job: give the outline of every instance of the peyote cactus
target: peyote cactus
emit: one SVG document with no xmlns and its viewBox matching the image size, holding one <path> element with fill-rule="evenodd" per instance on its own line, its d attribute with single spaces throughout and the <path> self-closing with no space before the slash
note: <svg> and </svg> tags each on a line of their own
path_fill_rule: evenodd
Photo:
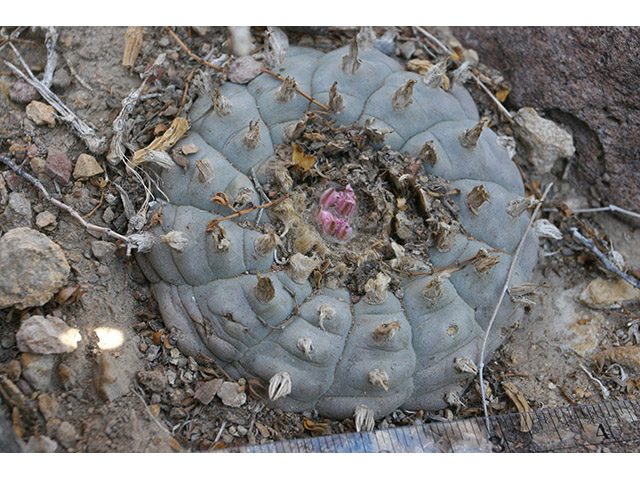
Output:
<svg viewBox="0 0 640 480">
<path fill-rule="evenodd" d="M 412 409 L 440 409 L 468 384 L 474 372 L 485 331 L 515 249 L 528 221 L 520 173 L 478 113 L 470 94 L 459 84 L 441 88 L 443 69 L 438 65 L 424 77 L 405 71 L 398 62 L 376 50 L 361 51 L 353 44 L 326 54 L 309 48 L 290 48 L 279 70 L 286 82 L 264 73 L 245 85 L 225 83 L 214 94 L 198 99 L 191 110 L 192 131 L 175 148 L 194 143 L 198 152 L 188 156 L 188 164 L 162 171 L 160 185 L 170 202 L 157 204 L 162 220 L 150 230 L 158 238 L 149 252 L 137 254 L 140 265 L 151 283 L 166 325 L 177 330 L 179 348 L 188 355 L 206 354 L 215 358 L 231 376 L 262 379 L 275 406 L 294 412 L 315 408 L 322 415 L 337 418 L 356 417 L 359 427 L 370 428 L 373 420 L 403 406 Z M 522 313 L 508 297 L 499 311 L 489 343 L 492 351 L 503 341 L 503 328 L 512 325 Z M 528 237 L 511 283 L 527 283 L 537 258 L 537 242 Z M 312 166 L 292 163 L 292 146 L 310 154 Z M 328 107 L 330 115 L 295 92 L 297 87 Z"/>
</svg>

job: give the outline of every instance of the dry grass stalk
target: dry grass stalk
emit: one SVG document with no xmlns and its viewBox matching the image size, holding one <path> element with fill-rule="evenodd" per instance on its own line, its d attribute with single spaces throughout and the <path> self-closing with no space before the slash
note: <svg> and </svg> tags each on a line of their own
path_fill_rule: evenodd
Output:
<svg viewBox="0 0 640 480">
<path fill-rule="evenodd" d="M 143 26 L 129 26 L 125 34 L 125 47 L 123 55 L 122 65 L 125 67 L 133 67 L 142 47 L 143 39 Z"/>
</svg>

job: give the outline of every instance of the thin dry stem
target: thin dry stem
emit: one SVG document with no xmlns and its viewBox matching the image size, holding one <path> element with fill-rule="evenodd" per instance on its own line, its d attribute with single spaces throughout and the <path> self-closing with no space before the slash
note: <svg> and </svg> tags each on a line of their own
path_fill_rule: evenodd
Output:
<svg viewBox="0 0 640 480">
<path fill-rule="evenodd" d="M 604 267 L 624 280 L 634 287 L 640 289 L 640 282 L 631 276 L 623 272 L 612 263 L 606 256 L 606 255 L 599 250 L 592 239 L 588 239 L 579 233 L 577 228 L 574 227 L 570 229 L 573 235 L 573 237 L 595 254 L 602 263 Z"/>
<path fill-rule="evenodd" d="M 12 169 L 17 174 L 31 183 L 42 193 L 47 200 L 60 209 L 66 212 L 82 225 L 86 229 L 102 233 L 114 238 L 123 241 L 128 245 L 132 244 L 129 238 L 114 231 L 108 228 L 95 225 L 86 221 L 76 210 L 62 202 L 52 197 L 40 181 L 35 178 L 15 163 L 9 158 L 0 154 L 0 161 Z"/>
<path fill-rule="evenodd" d="M 172 37 L 187 54 L 188 55 L 200 63 L 217 71 L 222 71 L 223 68 L 207 61 L 192 52 L 169 26 L 165 26 L 165 28 Z"/>
<path fill-rule="evenodd" d="M 104 152 L 106 148 L 106 139 L 103 137 L 98 137 L 95 130 L 80 118 L 59 99 L 49 88 L 36 78 L 27 64 L 11 42 L 9 45 L 27 73 L 26 74 L 21 71 L 14 65 L 7 61 L 4 62 L 11 70 L 35 88 L 42 97 L 46 101 L 58 112 L 61 120 L 70 124 L 92 153 L 100 154 Z"/>
<path fill-rule="evenodd" d="M 546 188 L 541 197 L 540 200 L 533 213 L 513 255 L 511 263 L 501 292 L 488 324 L 484 338 L 480 355 L 480 360 L 478 364 L 479 370 L 479 380 L 485 421 L 488 434 L 490 438 L 492 434 L 489 418 L 486 399 L 486 394 L 483 375 L 486 348 L 491 329 L 496 318 L 499 309 L 507 292 L 511 278 L 515 269 L 518 258 L 534 220 L 540 209 L 545 198 L 553 185 L 551 182 Z"/>
<path fill-rule="evenodd" d="M 296 92 L 311 102 L 325 110 L 327 113 L 331 110 L 326 106 L 324 105 L 312 98 L 312 97 L 301 90 L 296 86 Z M 273 76 L 279 80 L 283 82 L 285 81 L 285 77 L 270 70 L 262 66 L 261 70 L 262 72 Z"/>
<path fill-rule="evenodd" d="M 254 211 L 260 209 L 268 208 L 278 204 L 289 197 L 288 193 L 287 195 L 273 201 L 260 205 L 237 211 L 227 216 L 217 219 L 210 221 L 206 230 L 208 232 L 215 230 L 222 221 L 228 220 Z"/>
</svg>

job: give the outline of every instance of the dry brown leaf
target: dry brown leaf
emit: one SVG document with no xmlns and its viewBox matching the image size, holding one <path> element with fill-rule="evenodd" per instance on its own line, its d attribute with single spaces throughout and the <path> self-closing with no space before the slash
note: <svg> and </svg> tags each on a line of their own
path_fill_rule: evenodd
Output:
<svg viewBox="0 0 640 480">
<path fill-rule="evenodd" d="M 406 69 L 409 71 L 415 72 L 421 75 L 425 75 L 434 64 L 426 60 L 416 59 L 412 59 L 408 61 Z"/>
<path fill-rule="evenodd" d="M 310 432 L 318 433 L 323 434 L 328 432 L 329 426 L 329 422 L 314 422 L 307 418 L 303 418 L 303 425 L 304 429 Z"/>
<path fill-rule="evenodd" d="M 298 173 L 306 173 L 312 168 L 316 161 L 316 157 L 313 155 L 304 155 L 304 150 L 298 145 L 294 145 L 293 148 L 292 158 L 292 162 L 294 166 L 294 170 Z"/>
<path fill-rule="evenodd" d="M 501 86 L 497 91 L 495 94 L 496 99 L 500 102 L 502 103 L 505 101 L 509 94 L 511 90 L 507 87 Z"/>
<path fill-rule="evenodd" d="M 503 382 L 502 386 L 510 400 L 514 403 L 519 413 L 521 413 L 520 420 L 520 431 L 525 433 L 530 431 L 532 427 L 532 418 L 530 413 L 532 410 L 523 394 L 522 394 L 512 382 Z"/>
<path fill-rule="evenodd" d="M 173 121 L 169 129 L 166 130 L 161 137 L 156 138 L 147 146 L 135 152 L 133 158 L 133 162 L 136 164 L 144 163 L 147 159 L 146 157 L 152 152 L 163 152 L 172 147 L 176 142 L 180 140 L 187 131 L 189 127 L 189 123 L 184 117 L 176 117 Z"/>
</svg>

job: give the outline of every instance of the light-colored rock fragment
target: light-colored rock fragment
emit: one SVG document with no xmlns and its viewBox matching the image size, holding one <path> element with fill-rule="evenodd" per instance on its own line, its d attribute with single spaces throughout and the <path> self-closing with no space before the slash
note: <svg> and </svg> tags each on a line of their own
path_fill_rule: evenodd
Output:
<svg viewBox="0 0 640 480">
<path fill-rule="evenodd" d="M 57 219 L 56 215 L 49 211 L 43 211 L 36 216 L 35 222 L 37 227 L 43 229 L 49 230 L 54 229 L 57 223 Z"/>
<path fill-rule="evenodd" d="M 104 172 L 104 171 L 94 156 L 87 154 L 83 153 L 78 156 L 72 175 L 74 179 L 77 180 L 89 178 L 100 174 Z"/>
<path fill-rule="evenodd" d="M 60 288 L 65 285 L 70 269 L 62 249 L 45 235 L 29 228 L 18 228 L 9 231 L 0 238 L 0 298 L 0 308 L 4 308 L 14 305 L 20 309 L 42 305 L 49 301 Z"/>
<path fill-rule="evenodd" d="M 563 236 L 559 229 L 554 225 L 546 219 L 539 219 L 533 223 L 533 229 L 536 234 L 539 238 L 551 238 L 557 240 L 562 240 Z"/>
<path fill-rule="evenodd" d="M 231 407 L 239 407 L 245 404 L 247 397 L 245 391 L 240 391 L 241 387 L 238 383 L 234 382 L 223 382 L 218 389 L 216 393 L 219 398 L 220 398 L 224 405 Z"/>
<path fill-rule="evenodd" d="M 117 249 L 116 245 L 110 242 L 98 240 L 91 242 L 91 250 L 96 259 L 102 261 L 107 260 L 113 257 Z"/>
<path fill-rule="evenodd" d="M 25 450 L 26 453 L 52 453 L 56 451 L 58 447 L 58 443 L 54 440 L 46 436 L 42 435 L 33 435 L 29 440 L 26 445 Z"/>
<path fill-rule="evenodd" d="M 8 201 L 3 213 L 0 216 L 0 222 L 3 226 L 5 230 L 22 227 L 31 227 L 32 223 L 32 210 L 31 203 L 27 197 L 21 192 L 13 192 L 8 195 Z"/>
<path fill-rule="evenodd" d="M 640 300 L 640 289 L 635 288 L 623 279 L 619 278 L 612 280 L 608 280 L 604 278 L 597 278 L 589 283 L 589 284 L 581 293 L 578 298 L 581 302 L 590 307 L 596 309 L 608 309 L 619 308 L 621 302 Z"/>
<path fill-rule="evenodd" d="M 53 107 L 44 103 L 34 100 L 26 106 L 26 116 L 38 126 L 47 125 L 50 127 L 54 127 L 56 122 L 54 114 L 55 110 Z"/>
<path fill-rule="evenodd" d="M 56 355 L 44 355 L 28 353 L 22 353 L 20 359 L 22 370 L 22 377 L 35 389 L 39 391 L 49 391 L 53 389 L 54 369 L 56 359 Z"/>
<path fill-rule="evenodd" d="M 524 144 L 527 150 L 528 159 L 539 173 L 545 173 L 550 172 L 556 160 L 563 158 L 570 158 L 576 152 L 571 134 L 551 120 L 543 118 L 532 107 L 522 107 L 514 116 L 515 125 L 514 132 L 519 140 Z"/>
<path fill-rule="evenodd" d="M 25 352 L 41 354 L 55 354 L 72 352 L 77 348 L 77 344 L 82 339 L 78 329 L 69 327 L 64 321 L 56 317 L 35 315 L 22 322 L 22 323 L 16 335 L 16 339 L 18 348 L 21 352 Z"/>
<path fill-rule="evenodd" d="M 97 392 L 102 399 L 108 401 L 112 401 L 125 395 L 129 392 L 129 388 L 133 374 L 116 358 L 108 353 L 105 352 L 100 354 L 96 361 L 94 368 L 94 385 Z"/>
</svg>

